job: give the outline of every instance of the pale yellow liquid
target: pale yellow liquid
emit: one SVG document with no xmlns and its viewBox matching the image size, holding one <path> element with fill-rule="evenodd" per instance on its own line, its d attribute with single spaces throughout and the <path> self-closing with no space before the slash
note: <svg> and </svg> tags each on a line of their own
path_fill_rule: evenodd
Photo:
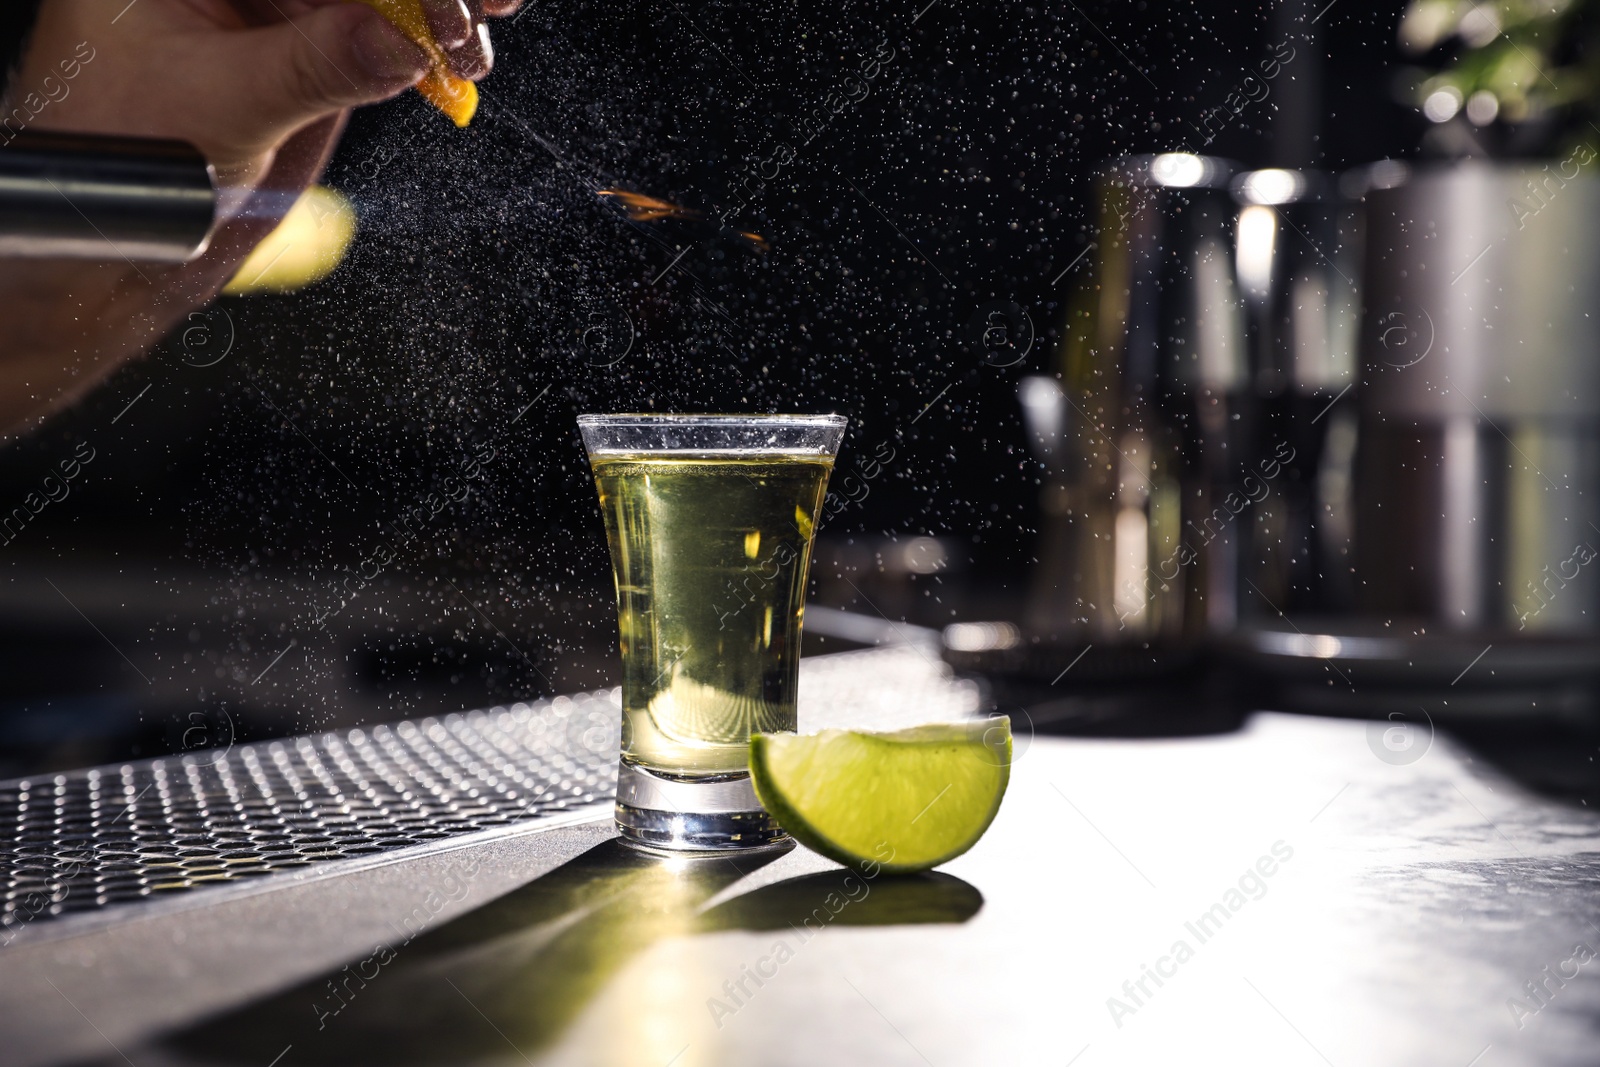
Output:
<svg viewBox="0 0 1600 1067">
<path fill-rule="evenodd" d="M 617 585 L 623 671 L 622 759 L 660 773 L 691 778 L 746 772 L 750 733 L 795 730 L 798 660 L 805 592 L 814 530 L 833 459 L 800 453 L 658 453 L 598 456 L 593 461 Z"/>
</svg>

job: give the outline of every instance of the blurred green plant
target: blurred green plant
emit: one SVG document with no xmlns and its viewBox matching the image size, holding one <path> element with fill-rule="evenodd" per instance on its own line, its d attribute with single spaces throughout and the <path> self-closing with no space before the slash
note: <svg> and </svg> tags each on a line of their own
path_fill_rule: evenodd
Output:
<svg viewBox="0 0 1600 1067">
<path fill-rule="evenodd" d="M 1600 0 L 1411 0 L 1398 28 L 1400 46 L 1436 68 L 1412 81 L 1407 94 L 1433 123 L 1446 123 L 1460 116 L 1477 128 L 1500 124 L 1539 132 L 1535 140 L 1548 148 L 1600 119 Z"/>
</svg>

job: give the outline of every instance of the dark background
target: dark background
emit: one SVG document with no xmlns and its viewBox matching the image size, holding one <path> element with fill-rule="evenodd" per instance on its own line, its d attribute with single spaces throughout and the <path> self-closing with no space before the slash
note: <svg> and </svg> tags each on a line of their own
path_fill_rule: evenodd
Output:
<svg viewBox="0 0 1600 1067">
<path fill-rule="evenodd" d="M 1283 5 L 938 2 L 922 4 L 537 3 L 494 29 L 498 60 L 475 124 L 460 132 L 412 95 L 357 113 L 325 181 L 354 198 L 362 224 L 349 260 L 328 281 L 295 296 L 226 298 L 48 427 L 0 451 L 0 503 L 18 502 L 81 440 L 96 449 L 86 473 L 0 554 L 0 775 L 435 713 L 612 683 L 615 627 L 607 554 L 574 416 L 606 410 L 840 411 L 852 417 L 840 477 L 885 444 L 895 456 L 822 534 L 815 593 L 823 602 L 930 624 L 1006 613 L 1032 559 L 1038 473 L 1017 418 L 1016 380 L 1052 369 L 1059 311 L 1078 275 L 1067 270 L 1092 237 L 1088 175 L 1112 156 L 1202 146 L 1193 128 L 1286 40 L 1296 50 L 1261 103 L 1246 109 L 1206 150 L 1250 165 L 1311 164 L 1333 170 L 1413 150 L 1424 121 L 1393 100 L 1399 4 Z M 1005 368 L 986 362 L 974 326 L 996 300 L 1024 308 L 1036 334 L 1025 358 Z M 470 493 L 398 542 L 391 526 L 489 443 L 496 455 Z M 614 186 L 666 198 L 706 214 L 701 221 L 636 224 L 596 191 Z M 341 609 L 340 584 L 383 540 L 398 559 Z M 746 205 L 740 179 L 785 142 L 796 154 Z M 25 31 L 29 4 L 11 4 L 0 20 L 12 52 Z M 867 86 L 802 147 L 838 91 L 857 95 Z M 871 81 L 846 81 L 885 54 Z M 731 231 L 762 234 L 765 253 Z"/>
</svg>

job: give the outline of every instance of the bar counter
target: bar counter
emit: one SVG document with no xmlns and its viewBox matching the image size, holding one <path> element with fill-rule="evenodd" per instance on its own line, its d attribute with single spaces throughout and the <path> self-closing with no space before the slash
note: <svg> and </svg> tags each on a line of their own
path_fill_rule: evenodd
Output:
<svg viewBox="0 0 1600 1067">
<path fill-rule="evenodd" d="M 1138 740 L 1051 737 L 1019 718 L 1012 783 L 996 822 L 973 850 L 934 873 L 909 877 L 853 874 L 804 850 L 668 860 L 619 846 L 602 797 L 533 819 L 143 900 L 13 923 L 0 977 L 9 1063 L 293 1066 L 298 1064 L 671 1065 L 866 1063 L 914 1065 L 1236 1063 L 1489 1067 L 1592 1064 L 1600 1015 L 1600 818 L 1586 808 L 1533 795 L 1442 732 L 1387 745 L 1378 724 L 1258 711 L 1235 732 Z M 801 726 L 976 714 L 979 693 L 915 643 L 805 661 Z"/>
</svg>

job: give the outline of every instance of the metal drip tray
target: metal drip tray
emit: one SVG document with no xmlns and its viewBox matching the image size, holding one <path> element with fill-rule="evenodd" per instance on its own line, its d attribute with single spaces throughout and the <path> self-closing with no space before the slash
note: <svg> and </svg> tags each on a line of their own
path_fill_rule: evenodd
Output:
<svg viewBox="0 0 1600 1067">
<path fill-rule="evenodd" d="M 620 710 L 617 689 L 524 704 L 0 783 L 0 946 L 53 920 L 197 890 L 403 850 L 516 824 L 569 821 L 575 811 L 602 817 L 615 794 Z M 802 662 L 802 726 L 908 723 L 973 714 L 979 701 L 973 684 L 954 680 L 933 654 L 909 643 L 893 647 L 816 657 Z"/>
<path fill-rule="evenodd" d="M 611 796 L 615 789 L 618 707 L 614 691 L 415 721 L 0 783 L 0 863 L 5 889 L 0 928 L 215 883 L 254 878 L 307 865 L 379 853 L 592 805 Z"/>
</svg>

